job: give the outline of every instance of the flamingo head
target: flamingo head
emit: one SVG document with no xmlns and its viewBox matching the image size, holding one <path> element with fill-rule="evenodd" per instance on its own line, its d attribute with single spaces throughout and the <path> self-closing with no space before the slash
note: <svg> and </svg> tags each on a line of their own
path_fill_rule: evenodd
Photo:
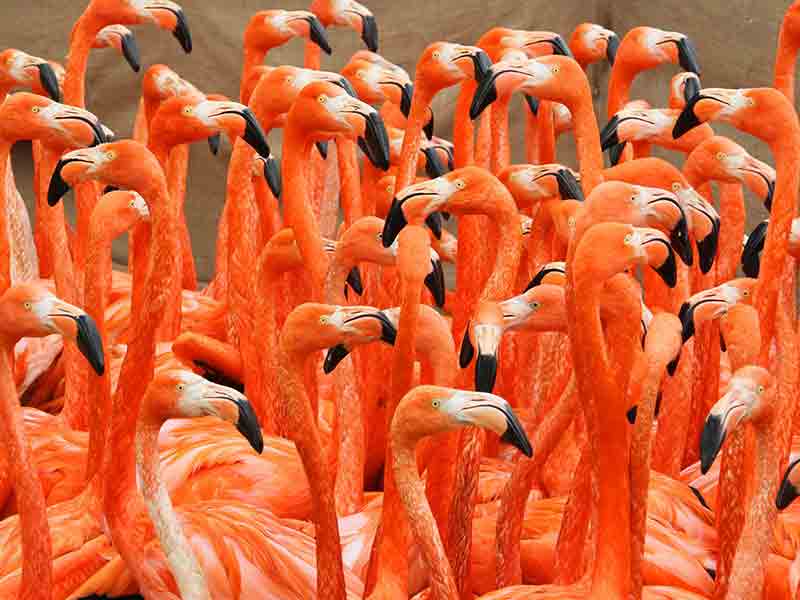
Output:
<svg viewBox="0 0 800 600">
<path fill-rule="evenodd" d="M 676 118 L 671 109 L 650 109 L 626 108 L 615 114 L 601 131 L 601 146 L 603 150 L 608 150 L 630 141 L 647 141 L 665 132 L 669 132 Z"/>
<path fill-rule="evenodd" d="M 655 270 L 669 287 L 675 287 L 677 280 L 676 262 L 673 250 L 666 235 L 655 229 L 612 222 L 603 222 L 590 227 L 581 237 L 576 248 L 572 269 L 576 288 L 586 284 L 597 285 L 637 264 L 648 265 Z"/>
<path fill-rule="evenodd" d="M 484 49 L 493 60 L 501 60 L 508 50 L 522 50 L 526 56 L 531 58 L 544 55 L 555 54 L 572 57 L 570 49 L 565 41 L 559 34 L 549 31 L 514 30 L 502 27 L 497 27 L 490 30 L 479 39 L 478 46 Z"/>
<path fill-rule="evenodd" d="M 684 343 L 692 337 L 696 329 L 704 323 L 718 318 L 726 314 L 733 305 L 740 303 L 751 304 L 753 293 L 757 280 L 752 278 L 739 278 L 700 292 L 690 297 L 680 308 L 679 315 L 682 324 L 683 338 Z"/>
<path fill-rule="evenodd" d="M 757 423 L 771 417 L 773 410 L 772 376 L 766 369 L 756 366 L 746 366 L 737 370 L 732 376 L 725 394 L 711 409 L 707 417 L 701 434 L 700 445 L 701 472 L 704 474 L 709 470 L 717 456 L 728 433 L 748 422 Z"/>
<path fill-rule="evenodd" d="M 745 275 L 752 278 L 757 278 L 760 271 L 760 254 L 763 250 L 768 232 L 769 220 L 768 218 L 757 225 L 750 234 L 746 237 L 741 258 L 742 269 Z M 796 229 L 800 230 L 800 220 L 795 227 L 795 221 L 792 222 L 792 231 Z"/>
<path fill-rule="evenodd" d="M 7 140 L 39 140 L 47 146 L 58 150 L 95 145 L 106 140 L 105 130 L 95 115 L 83 109 L 59 103 L 40 95 L 24 92 L 19 92 L 9 96 L 0 107 L 0 131 Z"/>
<path fill-rule="evenodd" d="M 192 49 L 192 42 L 190 30 L 183 9 L 177 4 L 168 0 L 92 0 L 84 13 L 101 27 L 116 24 L 130 25 L 147 24 L 153 24 L 160 28 L 171 32 L 186 53 L 190 53 Z"/>
<path fill-rule="evenodd" d="M 323 25 L 313 12 L 302 10 L 289 11 L 278 9 L 257 12 L 250 20 L 245 30 L 244 37 L 244 44 L 245 48 L 257 49 L 264 52 L 283 45 L 297 37 L 308 39 L 315 44 L 329 56 L 332 52 Z"/>
<path fill-rule="evenodd" d="M 359 98 L 370 104 L 376 105 L 388 101 L 399 106 L 404 116 L 408 117 L 410 110 L 413 93 L 413 85 L 407 73 L 401 68 L 386 61 L 380 62 L 372 62 L 361 59 L 352 59 L 340 72 L 353 86 Z"/>
<path fill-rule="evenodd" d="M 149 207 L 143 197 L 137 192 L 130 190 L 114 190 L 103 194 L 93 212 L 93 215 L 101 214 L 110 217 L 121 231 L 126 231 L 139 221 L 150 221 Z"/>
<path fill-rule="evenodd" d="M 539 269 L 525 289 L 526 292 L 542 284 L 555 285 L 562 287 L 566 285 L 566 263 L 562 261 L 554 261 L 546 264 Z"/>
<path fill-rule="evenodd" d="M 679 73 L 672 77 L 670 84 L 670 95 L 668 103 L 670 108 L 678 108 L 682 109 L 701 89 L 700 77 L 697 74 L 690 71 L 685 71 Z"/>
<path fill-rule="evenodd" d="M 58 298 L 40 285 L 32 283 L 25 283 L 10 287 L 0 299 L 0 321 L 5 335 L 10 337 L 13 342 L 24 337 L 42 337 L 57 334 L 77 344 L 78 348 L 98 375 L 103 375 L 105 366 L 103 347 L 103 343 L 95 323 L 85 311 Z"/>
<path fill-rule="evenodd" d="M 263 437 L 255 412 L 245 396 L 233 388 L 213 383 L 191 371 L 180 369 L 165 369 L 156 373 L 148 388 L 140 419 L 145 419 L 159 423 L 172 418 L 195 418 L 209 416 L 217 417 L 233 425 L 259 455 L 263 450 Z"/>
<path fill-rule="evenodd" d="M 363 5 L 353 0 L 313 0 L 310 9 L 319 19 L 324 26 L 335 26 L 348 27 L 359 33 L 363 42 L 371 52 L 377 52 L 379 39 L 377 23 L 371 11 Z"/>
<path fill-rule="evenodd" d="M 547 100 L 561 103 L 571 110 L 584 98 L 591 93 L 586 75 L 578 63 L 568 56 L 552 55 L 529 59 L 519 53 L 510 53 L 501 61 L 491 66 L 486 75 L 478 84 L 470 109 L 470 117 L 476 119 L 483 110 L 501 95 L 505 97 L 516 91 L 520 91 L 527 95 L 543 100 Z"/>
<path fill-rule="evenodd" d="M 491 66 L 491 60 L 484 50 L 475 46 L 468 46 L 444 42 L 436 42 L 428 46 L 422 54 L 417 64 L 416 71 L 416 77 L 418 81 L 422 81 L 427 89 L 435 92 L 457 84 L 468 79 L 473 79 L 478 82 L 482 81 Z"/>
<path fill-rule="evenodd" d="M 358 140 L 359 146 L 374 166 L 384 170 L 389 169 L 389 143 L 386 129 L 380 116 L 374 108 L 362 101 L 350 95 L 340 87 L 330 82 L 318 81 L 306 85 L 299 94 L 289 113 L 286 127 L 301 126 L 316 141 L 325 141 L 333 137 L 340 136 Z"/>
<path fill-rule="evenodd" d="M 702 273 L 707 273 L 713 264 L 717 253 L 720 228 L 720 217 L 714 207 L 710 204 L 691 187 L 673 182 L 673 190 L 683 201 L 693 237 L 696 243 L 700 269 Z"/>
<path fill-rule="evenodd" d="M 48 203 L 53 207 L 73 185 L 87 181 L 96 180 L 119 189 L 149 190 L 149 184 L 156 178 L 164 179 L 163 171 L 156 157 L 141 143 L 131 140 L 121 140 L 88 148 L 71 151 L 63 155 L 57 164 L 50 181 L 48 192 Z M 140 192 L 146 197 L 146 192 Z"/>
<path fill-rule="evenodd" d="M 556 197 L 567 199 L 583 200 L 583 194 L 578 181 L 580 177 L 573 170 L 561 164 L 552 163 L 537 165 L 525 164 L 511 165 L 498 173 L 498 179 L 505 185 L 516 201 L 518 208 L 523 209 L 543 200 Z"/>
<path fill-rule="evenodd" d="M 687 36 L 678 32 L 664 31 L 656 28 L 643 26 L 632 29 L 623 37 L 616 55 L 618 62 L 623 62 L 634 70 L 641 71 L 654 68 L 664 64 L 673 64 L 678 65 L 686 71 L 700 74 L 700 69 L 695 48 Z"/>
<path fill-rule="evenodd" d="M 424 437 L 468 426 L 477 426 L 495 433 L 500 436 L 501 440 L 514 446 L 527 456 L 532 457 L 532 448 L 525 431 L 510 405 L 501 397 L 488 393 L 468 391 L 442 387 L 425 385 L 416 387 L 406 394 L 400 402 L 392 420 L 390 433 L 393 445 L 398 442 L 413 443 Z"/>
<path fill-rule="evenodd" d="M 599 25 L 587 22 L 579 24 L 572 33 L 569 42 L 569 46 L 576 60 L 586 65 L 606 60 L 613 66 L 620 41 L 616 33 Z"/>
<path fill-rule="evenodd" d="M 693 265 L 693 253 L 690 241 L 688 223 L 681 200 L 673 193 L 660 188 L 636 186 L 636 202 L 642 206 L 648 225 L 665 230 L 670 235 L 670 244 L 687 267 Z"/>
<path fill-rule="evenodd" d="M 139 72 L 141 67 L 139 51 L 135 36 L 131 30 L 122 25 L 115 24 L 107 26 L 100 30 L 96 36 L 92 47 L 97 49 L 108 48 L 113 48 L 120 52 L 134 72 Z"/>
<path fill-rule="evenodd" d="M 41 92 L 56 101 L 61 101 L 61 92 L 58 78 L 52 64 L 44 59 L 30 55 L 18 50 L 11 48 L 0 52 L 0 86 L 8 89 L 25 88 L 37 93 Z"/>
</svg>

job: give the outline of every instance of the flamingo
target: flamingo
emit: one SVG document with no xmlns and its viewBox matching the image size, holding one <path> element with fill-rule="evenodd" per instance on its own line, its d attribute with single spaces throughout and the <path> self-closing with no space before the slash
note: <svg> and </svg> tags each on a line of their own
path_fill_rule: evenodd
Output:
<svg viewBox="0 0 800 600">
<path fill-rule="evenodd" d="M 0 314 L 4 315 L 3 323 L 5 347 L 2 353 L 2 380 L 4 388 L 1 421 L 10 456 L 10 469 L 14 477 L 17 496 L 21 506 L 19 522 L 22 540 L 22 579 L 19 591 L 19 598 L 52 598 L 53 580 L 50 532 L 46 518 L 44 498 L 31 460 L 13 385 L 9 357 L 15 343 L 22 337 L 42 337 L 56 333 L 76 343 L 79 349 L 98 374 L 104 371 L 104 359 L 102 343 L 93 320 L 82 310 L 61 300 L 39 285 L 21 284 L 7 289 L 0 299 Z"/>
</svg>

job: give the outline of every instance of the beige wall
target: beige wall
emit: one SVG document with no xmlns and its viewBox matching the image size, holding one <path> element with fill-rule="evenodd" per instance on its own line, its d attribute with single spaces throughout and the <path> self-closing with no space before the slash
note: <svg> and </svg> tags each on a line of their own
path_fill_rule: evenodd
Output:
<svg viewBox="0 0 800 600">
<path fill-rule="evenodd" d="M 581 21 L 592 20 L 623 34 L 631 27 L 644 24 L 685 32 L 692 38 L 699 53 L 704 85 L 719 87 L 757 86 L 770 84 L 777 29 L 787 0 L 743 1 L 668 0 L 659 2 L 636 0 L 541 1 L 497 0 L 483 3 L 476 0 L 365 0 L 378 18 L 381 53 L 411 71 L 417 57 L 426 44 L 440 39 L 472 44 L 488 28 L 497 24 L 517 28 L 554 30 L 565 36 Z M 136 28 L 143 66 L 164 62 L 204 91 L 222 93 L 234 98 L 238 95 L 242 31 L 249 17 L 258 10 L 277 7 L 292 9 L 308 7 L 308 0 L 255 1 L 251 0 L 182 0 L 194 40 L 194 53 L 185 56 L 171 35 L 148 26 Z M 61 61 L 66 54 L 70 27 L 85 5 L 83 0 L 0 0 L 0 44 Z M 223 200 L 229 146 L 218 157 L 212 157 L 203 143 L 192 149 L 187 200 L 187 215 L 200 276 L 206 279 L 211 273 L 216 225 Z M 95 51 L 90 59 L 87 86 L 87 106 L 122 137 L 130 134 L 142 73 L 134 74 L 113 50 Z M 634 86 L 634 96 L 647 98 L 656 106 L 664 106 L 667 81 L 676 70 L 666 67 L 641 77 Z M 335 55 L 325 58 L 323 68 L 338 70 L 361 45 L 357 35 L 347 30 L 334 30 L 329 34 Z M 453 93 L 444 93 L 435 103 L 437 134 L 450 137 Z M 294 40 L 289 46 L 275 51 L 268 59 L 270 64 L 302 64 L 302 43 Z M 30 171 L 24 150 L 15 154 L 15 167 L 24 196 L 30 200 Z M 604 107 L 608 72 L 606 66 L 595 66 L 591 73 L 598 107 Z M 748 138 L 745 145 L 757 156 L 771 162 L 767 149 Z M 561 162 L 574 163 L 571 144 L 565 142 L 558 148 Z M 605 109 L 599 109 L 601 127 L 605 122 Z M 511 126 L 519 140 L 516 119 Z M 730 134 L 731 130 L 721 125 L 719 132 Z M 278 139 L 270 141 L 279 154 Z M 116 253 L 117 259 L 125 254 L 121 246 Z M 764 215 L 759 207 L 754 216 Z"/>
</svg>

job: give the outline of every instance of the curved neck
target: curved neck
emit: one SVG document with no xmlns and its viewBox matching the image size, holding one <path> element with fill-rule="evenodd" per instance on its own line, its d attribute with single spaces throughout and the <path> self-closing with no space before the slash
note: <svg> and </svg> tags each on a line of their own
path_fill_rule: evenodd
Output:
<svg viewBox="0 0 800 600">
<path fill-rule="evenodd" d="M 596 186 L 603 181 L 602 171 L 604 166 L 597 122 L 594 112 L 590 92 L 578 102 L 568 107 L 573 114 L 574 134 L 576 145 L 577 158 L 579 162 L 582 190 L 587 197 Z"/>
<path fill-rule="evenodd" d="M 304 68 L 315 70 L 320 70 L 321 66 L 321 50 L 319 46 L 309 40 L 306 40 L 304 48 Z"/>
<path fill-rule="evenodd" d="M 349 227 L 352 223 L 365 214 L 363 210 L 360 183 L 360 174 L 357 156 L 357 147 L 355 141 L 339 136 L 336 140 L 337 154 L 337 162 L 339 174 L 341 206 L 344 217 L 344 226 Z"/>
<path fill-rule="evenodd" d="M 455 169 L 472 165 L 474 161 L 474 125 L 469 115 L 470 106 L 478 83 L 473 79 L 468 79 L 461 83 L 454 116 L 453 140 L 455 145 L 454 156 Z"/>
<path fill-rule="evenodd" d="M 798 48 L 791 40 L 783 25 L 779 32 L 774 69 L 774 87 L 780 91 L 793 105 L 794 103 L 795 87 L 795 73 Z M 784 22 L 791 17 L 784 17 Z"/>
<path fill-rule="evenodd" d="M 420 135 L 424 124 L 427 118 L 427 111 L 434 94 L 428 90 L 424 82 L 417 78 L 414 84 L 414 91 L 411 108 L 407 122 L 403 142 L 399 167 L 396 178 L 395 193 L 399 192 L 413 183 L 416 175 L 417 158 L 421 143 Z"/>
<path fill-rule="evenodd" d="M 10 245 L 9 238 L 7 234 L 8 226 L 9 203 L 7 178 L 10 153 L 12 142 L 0 138 L 0 232 L 4 232 L 0 241 L 0 294 L 3 294 L 11 286 L 11 268 Z"/>
<path fill-rule="evenodd" d="M 307 165 L 313 145 L 313 140 L 306 138 L 291 119 L 284 128 L 282 169 L 284 186 L 284 217 L 287 226 L 293 229 L 296 241 L 307 270 L 311 273 L 313 300 L 320 301 L 328 267 L 328 258 L 325 253 L 317 220 L 308 201 Z"/>
<path fill-rule="evenodd" d="M 437 526 L 426 497 L 424 486 L 418 474 L 413 441 L 401 439 L 393 430 L 391 443 L 392 455 L 392 469 L 397 490 L 406 513 L 413 534 L 428 568 L 430 583 L 430 600 L 457 600 L 459 596 L 450 565 Z"/>
<path fill-rule="evenodd" d="M 332 261 L 331 259 L 325 283 L 325 302 L 334 305 L 346 305 L 348 302 L 344 294 L 344 287 L 349 273 L 354 265 L 348 261 L 344 261 L 342 257 L 336 255 Z"/>
<path fill-rule="evenodd" d="M 142 494 L 162 549 L 166 557 L 182 598 L 196 600 L 211 600 L 204 574 L 190 546 L 175 512 L 165 485 L 160 476 L 159 469 L 158 435 L 161 423 L 152 419 L 145 413 L 140 418 L 136 434 L 136 457 L 137 479 L 140 483 Z"/>
<path fill-rule="evenodd" d="M 491 172 L 496 175 L 501 170 L 510 164 L 510 146 L 508 135 L 509 104 L 511 96 L 508 96 L 495 102 L 491 114 L 492 142 L 492 149 L 490 161 Z"/>
<path fill-rule="evenodd" d="M 637 72 L 631 70 L 624 60 L 620 60 L 619 55 L 611 70 L 608 93 L 607 113 L 609 118 L 613 117 L 629 100 L 630 88 Z"/>
<path fill-rule="evenodd" d="M 88 59 L 92 44 L 100 28 L 93 21 L 89 16 L 83 14 L 76 23 L 72 32 L 67 60 L 66 71 L 63 88 L 63 98 L 65 104 L 81 107 L 85 107 L 85 78 L 87 69 Z"/>
<path fill-rule="evenodd" d="M 23 426 L 22 417 L 12 376 L 11 360 L 15 339 L 1 338 L 0 343 L 0 417 L 0 434 L 3 440 L 4 451 L 8 453 L 10 470 L 19 506 L 25 508 L 19 511 L 22 546 L 22 580 L 19 598 L 50 598 L 52 593 L 52 551 L 49 525 L 47 519 L 45 502 L 36 467 L 31 460 Z"/>
<path fill-rule="evenodd" d="M 280 412 L 279 430 L 286 431 L 295 443 L 307 476 L 311 493 L 316 528 L 317 586 L 318 597 L 336 600 L 345 600 L 346 596 L 341 549 L 333 489 L 333 481 L 323 453 L 315 418 L 303 382 L 304 366 L 309 353 L 292 350 L 292 339 L 284 328 L 278 351 L 279 368 L 278 375 L 280 390 L 283 397 L 283 408 Z"/>
<path fill-rule="evenodd" d="M 243 54 L 243 64 L 240 83 L 240 102 L 246 104 L 247 102 L 244 96 L 246 84 L 250 74 L 254 68 L 262 65 L 267 55 L 267 51 L 257 48 L 245 44 Z"/>
</svg>

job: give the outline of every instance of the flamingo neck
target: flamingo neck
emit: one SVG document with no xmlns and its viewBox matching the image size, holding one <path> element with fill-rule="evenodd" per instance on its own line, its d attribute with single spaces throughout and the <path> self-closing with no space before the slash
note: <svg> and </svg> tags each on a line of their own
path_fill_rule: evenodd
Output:
<svg viewBox="0 0 800 600">
<path fill-rule="evenodd" d="M 302 132 L 297 125 L 290 119 L 284 129 L 282 166 L 284 187 L 284 216 L 286 225 L 293 229 L 296 241 L 306 269 L 312 274 L 313 301 L 320 301 L 328 268 L 328 258 L 324 250 L 318 222 L 308 202 L 307 167 L 313 146 L 313 140 Z"/>
<path fill-rule="evenodd" d="M 66 73 L 63 86 L 63 102 L 67 104 L 83 108 L 85 107 L 85 80 L 89 55 L 93 41 L 101 28 L 93 19 L 84 13 L 77 21 L 72 31 L 69 50 L 67 58 Z"/>
<path fill-rule="evenodd" d="M 245 85 L 253 69 L 262 65 L 267 55 L 267 51 L 260 48 L 254 47 L 249 45 L 245 45 L 243 55 L 243 64 L 240 85 L 240 102 L 246 104 L 248 99 L 245 98 Z"/>
<path fill-rule="evenodd" d="M 326 278 L 325 287 L 325 299 L 326 303 L 336 305 L 346 305 L 348 301 L 344 294 L 344 289 L 347 277 L 354 264 L 339 257 L 335 257 L 330 263 Z"/>
<path fill-rule="evenodd" d="M 582 402 L 587 403 L 587 426 L 590 419 L 595 423 L 589 427 L 594 458 L 593 470 L 598 489 L 596 548 L 592 572 L 592 598 L 627 598 L 630 577 L 630 556 L 629 535 L 630 527 L 630 506 L 628 436 L 625 417 L 626 399 L 616 383 L 609 362 L 600 318 L 599 299 L 603 284 L 587 269 L 571 264 L 572 276 L 567 285 L 568 327 L 577 385 Z"/>
<path fill-rule="evenodd" d="M 396 178 L 395 189 L 396 194 L 414 182 L 416 173 L 417 158 L 421 144 L 420 134 L 427 118 L 427 111 L 433 98 L 434 94 L 418 76 L 414 84 L 414 92 L 410 111 L 406 126 L 400 160 Z"/>
<path fill-rule="evenodd" d="M 136 435 L 136 469 L 137 481 L 163 551 L 166 557 L 182 598 L 196 600 L 211 600 L 204 574 L 190 546 L 175 512 L 166 487 L 160 476 L 159 467 L 158 435 L 161 423 L 151 418 L 145 412 L 139 420 Z"/>
<path fill-rule="evenodd" d="M 406 439 L 397 433 L 393 428 L 391 441 L 392 457 L 392 469 L 397 491 L 408 518 L 412 532 L 428 568 L 430 584 L 430 600 L 457 600 L 459 596 L 451 567 L 440 536 L 438 528 L 425 495 L 425 488 L 418 474 L 413 440 Z"/>
<path fill-rule="evenodd" d="M 12 144 L 9 140 L 4 139 L 0 139 L 0 208 L 0 232 L 4 232 L 0 241 L 0 294 L 3 294 L 11 286 L 11 262 L 9 240 L 9 236 L 5 234 L 8 230 L 8 224 L 7 219 L 10 212 L 9 208 L 8 185 L 6 180 L 9 173 L 8 168 L 10 160 L 10 152 Z"/>
<path fill-rule="evenodd" d="M 309 40 L 306 40 L 304 48 L 304 69 L 320 70 L 321 66 L 321 48 Z"/>
<path fill-rule="evenodd" d="M 337 162 L 339 174 L 341 203 L 344 216 L 344 226 L 349 227 L 352 223 L 365 214 L 363 208 L 360 184 L 360 173 L 357 155 L 357 144 L 352 140 L 341 136 L 336 139 L 337 157 Z"/>
<path fill-rule="evenodd" d="M 774 87 L 779 91 L 794 105 L 795 87 L 795 72 L 798 47 L 793 41 L 783 26 L 782 26 L 779 33 L 774 70 Z M 785 16 L 784 21 L 789 18 Z"/>
<path fill-rule="evenodd" d="M 283 399 L 279 425 L 295 443 L 309 482 L 316 528 L 317 586 L 318 597 L 336 600 L 345 600 L 346 596 L 338 523 L 335 505 L 333 480 L 324 456 L 315 417 L 304 385 L 304 367 L 310 353 L 292 347 L 295 337 L 284 329 L 278 351 L 278 363 L 279 387 Z"/>
<path fill-rule="evenodd" d="M 760 597 L 764 586 L 766 564 L 776 516 L 774 500 L 777 489 L 777 480 L 774 475 L 778 471 L 780 458 L 776 445 L 777 433 L 774 421 L 755 427 L 755 475 L 756 489 L 748 510 L 744 527 L 738 543 L 729 581 L 727 598 L 734 600 Z"/>
<path fill-rule="evenodd" d="M 473 96 L 477 88 L 477 82 L 473 79 L 467 79 L 461 84 L 454 116 L 454 122 L 453 139 L 455 147 L 454 156 L 454 163 L 456 169 L 472 165 L 474 161 L 474 125 L 469 115 L 469 111 Z"/>
<path fill-rule="evenodd" d="M 510 146 L 508 136 L 508 128 L 509 106 L 511 95 L 499 99 L 494 104 L 491 114 L 492 148 L 490 163 L 492 173 L 497 174 L 501 170 L 510 164 Z"/>
<path fill-rule="evenodd" d="M 581 95 L 580 100 L 568 106 L 573 115 L 574 131 L 576 146 L 577 158 L 579 162 L 582 189 L 586 197 L 603 179 L 603 159 L 597 123 L 591 99 L 591 94 L 586 82 L 586 93 Z"/>
<path fill-rule="evenodd" d="M 4 336 L 0 340 L 0 424 L 0 434 L 3 439 L 4 450 L 9 457 L 10 468 L 20 509 L 19 516 L 22 541 L 22 579 L 19 598 L 50 599 L 52 592 L 52 551 L 49 525 L 47 519 L 45 501 L 36 468 L 29 455 L 29 447 L 25 437 L 22 416 L 12 375 L 11 358 L 16 339 Z"/>
<path fill-rule="evenodd" d="M 609 118 L 613 117 L 616 113 L 620 111 L 629 100 L 631 85 L 638 71 L 628 65 L 624 58 L 620 60 L 619 52 L 617 58 L 611 70 L 608 93 L 607 114 Z"/>
</svg>

